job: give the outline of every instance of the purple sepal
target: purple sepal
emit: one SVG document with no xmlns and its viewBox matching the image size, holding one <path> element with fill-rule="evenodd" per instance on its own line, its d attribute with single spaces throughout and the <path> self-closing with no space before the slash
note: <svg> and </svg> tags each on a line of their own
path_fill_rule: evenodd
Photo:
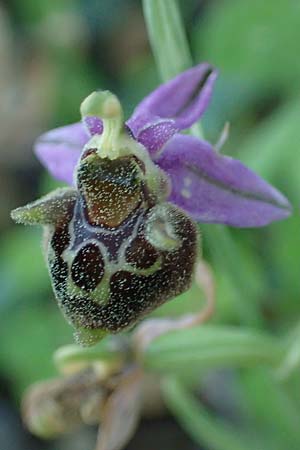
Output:
<svg viewBox="0 0 300 450">
<path fill-rule="evenodd" d="M 188 128 L 196 122 L 201 116 L 207 107 L 211 97 L 213 86 L 217 76 L 217 71 L 212 68 L 208 63 L 203 63 L 180 74 L 168 82 L 163 84 L 147 96 L 136 108 L 132 117 L 128 120 L 127 124 L 132 131 L 136 139 L 148 147 L 148 142 L 152 143 L 151 152 L 158 150 L 170 137 L 178 131 Z M 155 123 L 159 123 L 158 132 L 155 127 Z M 154 134 L 159 134 L 160 138 L 156 139 Z"/>
<path fill-rule="evenodd" d="M 81 122 L 58 128 L 45 133 L 39 137 L 35 144 L 34 150 L 41 163 L 44 165 L 54 178 L 65 182 L 71 185 L 73 184 L 73 174 L 74 170 L 83 148 L 90 138 L 87 132 Z"/>
<path fill-rule="evenodd" d="M 178 134 L 169 141 L 161 154 L 155 161 L 160 167 L 168 173 L 172 183 L 172 192 L 169 200 L 182 208 L 198 222 L 220 223 L 238 227 L 258 227 L 266 225 L 274 221 L 286 218 L 291 214 L 291 206 L 285 197 L 277 190 L 246 167 L 239 161 L 216 153 L 209 143 L 190 136 Z"/>
</svg>

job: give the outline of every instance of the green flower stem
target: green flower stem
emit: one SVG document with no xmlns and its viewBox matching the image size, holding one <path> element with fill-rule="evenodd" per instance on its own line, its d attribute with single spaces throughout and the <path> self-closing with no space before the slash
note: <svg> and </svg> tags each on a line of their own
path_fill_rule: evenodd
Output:
<svg viewBox="0 0 300 450">
<path fill-rule="evenodd" d="M 278 340 L 256 330 L 218 325 L 202 325 L 204 326 L 169 333 L 161 336 L 154 340 L 146 349 L 142 357 L 142 365 L 148 370 L 163 374 L 171 374 L 184 375 L 187 370 L 192 374 L 203 370 L 219 368 L 234 368 L 251 367 L 262 364 L 276 369 L 281 362 L 287 347 Z"/>
<path fill-rule="evenodd" d="M 192 438 L 200 445 L 203 445 L 212 450 L 249 450 L 254 448 L 237 433 L 228 425 L 222 421 L 214 418 L 206 409 L 179 380 L 174 377 L 169 377 L 162 381 L 162 392 L 167 406 Z"/>
<path fill-rule="evenodd" d="M 143 4 L 144 14 L 147 26 L 150 41 L 158 70 L 163 81 L 167 81 L 179 73 L 185 70 L 192 65 L 192 58 L 189 49 L 181 17 L 176 0 L 143 0 Z"/>
<path fill-rule="evenodd" d="M 162 81 L 166 81 L 180 72 L 190 67 L 193 63 L 182 21 L 176 0 L 143 0 L 143 6 L 145 19 L 151 45 L 154 56 Z M 211 246 L 213 258 L 217 266 L 220 266 L 221 270 L 226 271 L 234 282 L 233 283 L 243 294 L 240 304 L 242 321 L 247 325 L 256 326 L 260 324 L 261 318 L 253 298 L 255 298 L 256 292 L 252 291 L 252 286 L 243 272 L 243 258 L 238 247 L 234 242 L 226 227 L 218 227 L 207 227 L 205 233 L 208 242 L 215 244 Z M 193 135 L 204 138 L 203 132 L 199 122 L 190 129 Z M 223 258 L 220 258 L 220 252 L 224 252 Z"/>
</svg>

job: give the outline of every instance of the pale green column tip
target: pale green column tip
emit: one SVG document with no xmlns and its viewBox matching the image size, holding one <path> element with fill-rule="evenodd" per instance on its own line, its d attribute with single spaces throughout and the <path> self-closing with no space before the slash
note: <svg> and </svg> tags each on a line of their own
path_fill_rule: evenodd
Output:
<svg viewBox="0 0 300 450">
<path fill-rule="evenodd" d="M 80 110 L 82 117 L 93 116 L 98 117 L 102 119 L 111 119 L 118 118 L 122 117 L 123 113 L 121 105 L 117 97 L 109 91 L 95 91 L 85 98 L 81 105 Z"/>
</svg>

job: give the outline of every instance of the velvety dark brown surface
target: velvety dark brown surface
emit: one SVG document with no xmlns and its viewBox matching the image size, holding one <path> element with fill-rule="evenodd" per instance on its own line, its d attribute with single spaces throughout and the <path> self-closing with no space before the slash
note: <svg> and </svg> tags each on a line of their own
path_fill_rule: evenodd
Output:
<svg viewBox="0 0 300 450">
<path fill-rule="evenodd" d="M 143 215 L 136 238 L 130 241 L 126 253 L 126 258 L 133 268 L 147 269 L 160 258 L 160 267 L 151 272 L 143 274 L 133 273 L 125 269 L 121 269 L 111 275 L 109 286 L 110 292 L 108 301 L 103 305 L 100 299 L 98 304 L 87 295 L 70 294 L 67 290 L 66 285 L 68 271 L 62 257 L 57 254 L 54 260 L 50 260 L 50 269 L 58 299 L 65 313 L 72 322 L 85 328 L 100 329 L 116 332 L 133 324 L 162 303 L 185 291 L 190 285 L 195 260 L 197 235 L 195 227 L 188 217 L 174 206 L 167 204 L 168 212 L 168 220 L 174 225 L 180 244 L 178 248 L 170 251 L 156 249 L 146 238 L 146 223 L 153 210 L 151 209 Z M 81 227 L 75 224 L 73 229 L 77 245 L 82 246 L 82 242 L 86 242 L 84 247 L 92 249 L 88 257 L 84 256 L 85 251 L 80 249 L 72 264 L 72 275 L 74 283 L 87 292 L 96 288 L 103 275 L 104 266 L 100 253 L 95 246 L 89 243 L 89 236 L 87 231 L 83 232 Z M 94 243 L 95 235 L 101 241 L 101 230 L 97 229 L 97 234 L 90 233 Z M 116 239 L 111 233 L 110 240 Z M 119 246 L 123 241 L 119 236 Z M 60 242 L 67 241 L 64 236 Z M 62 228 L 60 232 L 64 233 L 66 229 Z M 106 233 L 105 240 L 109 239 Z M 124 237 L 128 238 L 126 232 Z M 56 239 L 58 238 L 56 229 Z"/>
</svg>

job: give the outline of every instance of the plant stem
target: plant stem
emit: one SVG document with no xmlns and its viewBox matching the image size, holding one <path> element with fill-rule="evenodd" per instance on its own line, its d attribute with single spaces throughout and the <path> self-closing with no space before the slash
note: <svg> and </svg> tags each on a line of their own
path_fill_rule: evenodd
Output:
<svg viewBox="0 0 300 450">
<path fill-rule="evenodd" d="M 189 50 L 182 20 L 176 0 L 143 0 L 143 8 L 150 41 L 152 49 L 158 70 L 163 81 L 166 81 L 192 65 L 192 58 Z"/>
</svg>

